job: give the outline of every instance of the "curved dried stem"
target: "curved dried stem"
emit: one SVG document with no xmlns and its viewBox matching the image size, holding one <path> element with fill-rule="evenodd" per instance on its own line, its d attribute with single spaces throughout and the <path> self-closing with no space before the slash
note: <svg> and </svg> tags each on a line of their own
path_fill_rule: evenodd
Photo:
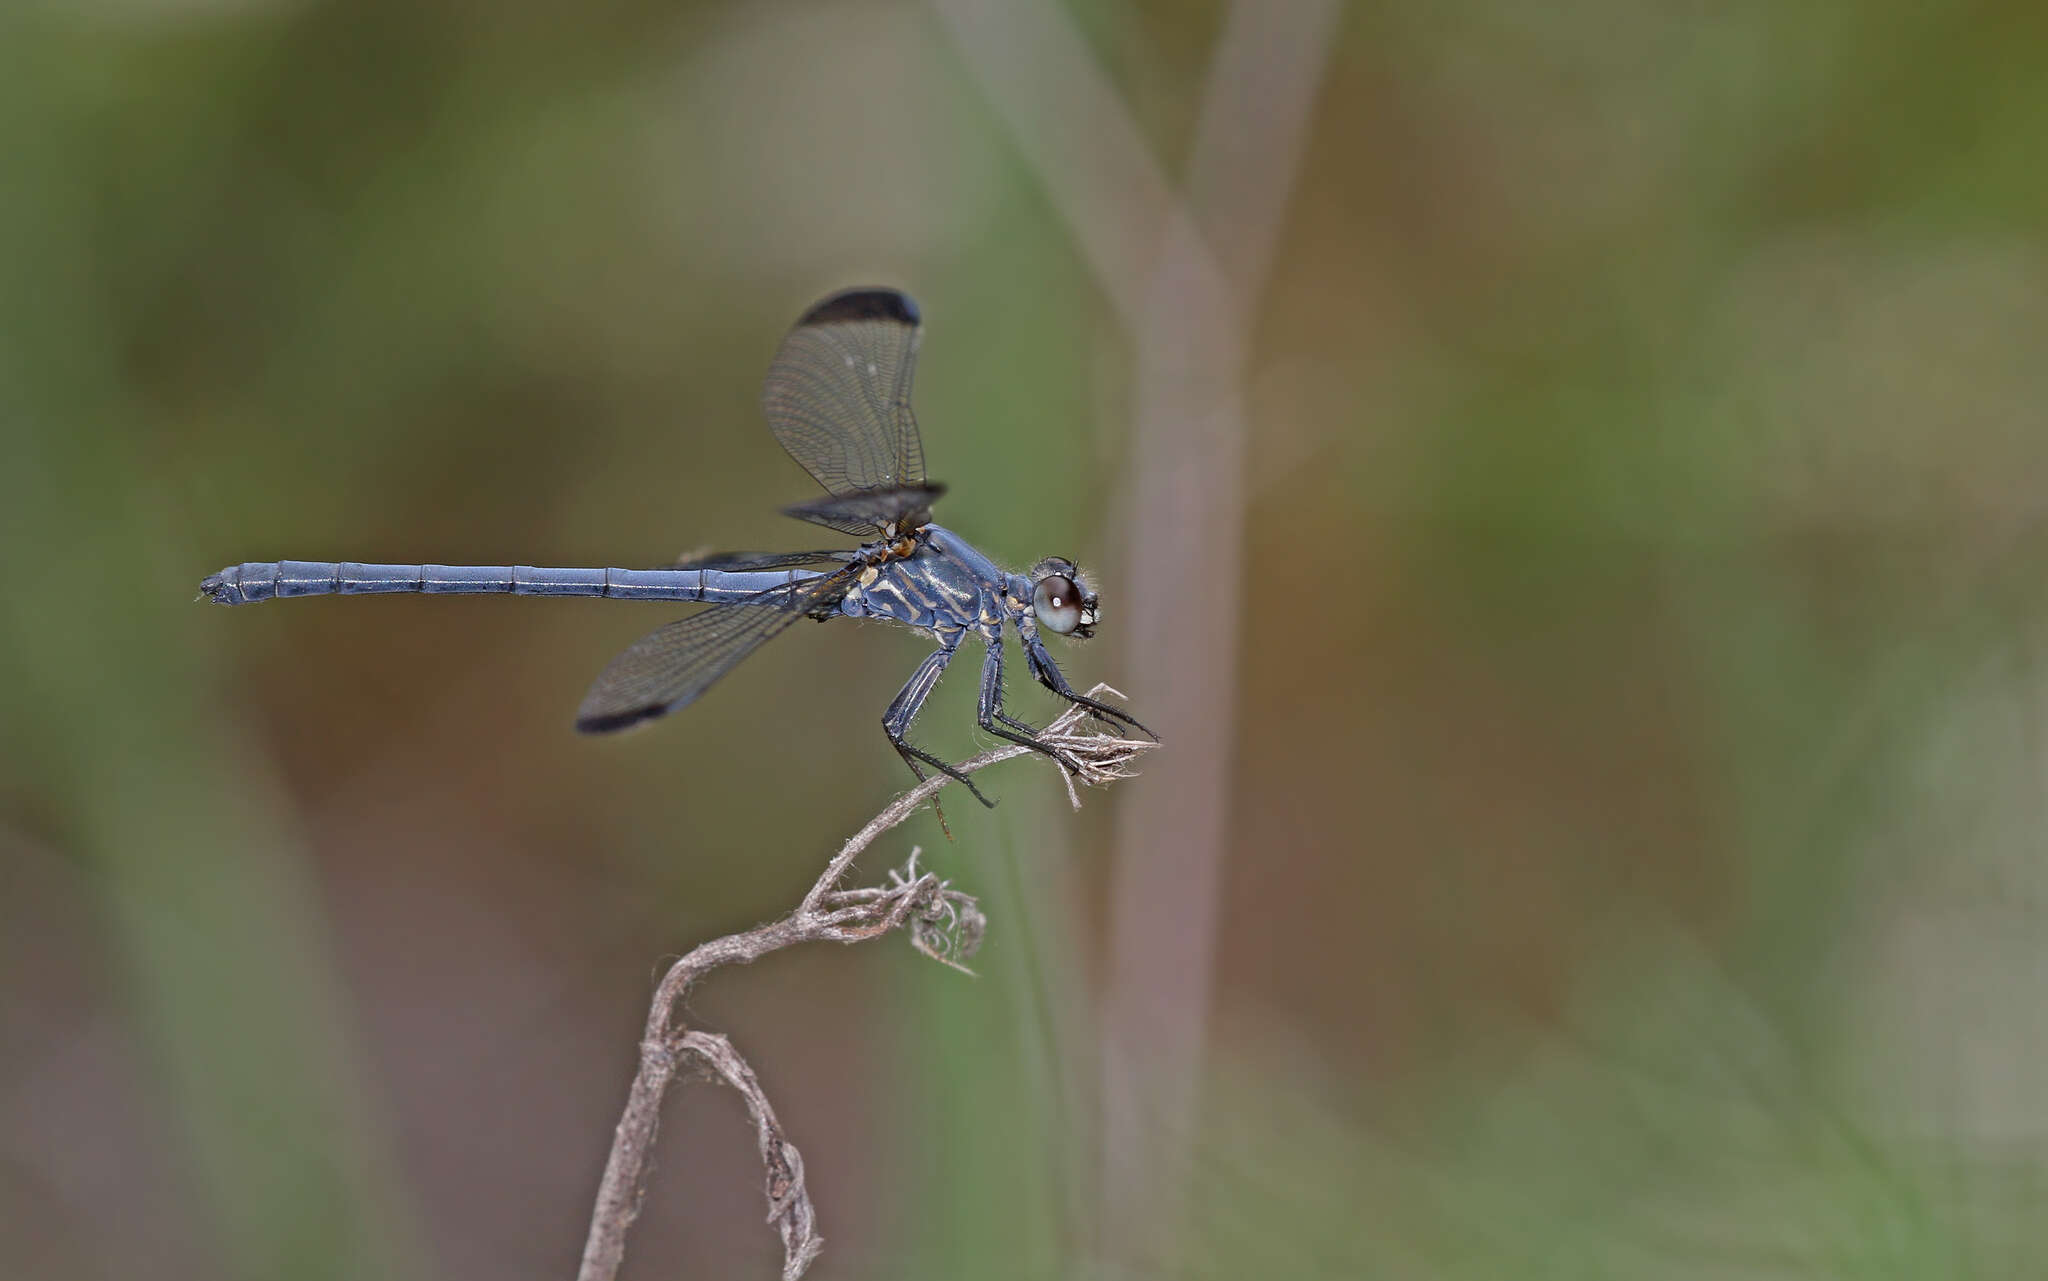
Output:
<svg viewBox="0 0 2048 1281">
<path fill-rule="evenodd" d="M 723 966 L 748 963 L 784 948 L 807 942 L 855 943 L 907 927 L 913 945 L 926 955 L 964 972 L 987 926 L 975 899 L 918 867 L 918 851 L 880 887 L 837 888 L 856 859 L 882 835 L 902 823 L 953 779 L 940 774 L 898 797 L 840 847 L 794 912 L 781 920 L 701 944 L 674 963 L 656 988 L 640 1047 L 639 1065 L 603 1171 L 578 1281 L 614 1281 L 622 1263 L 627 1235 L 640 1210 L 664 1096 L 680 1070 L 703 1068 L 740 1093 L 755 1124 L 766 1178 L 769 1217 L 784 1245 L 784 1281 L 800 1277 L 823 1247 L 799 1152 L 784 1133 L 751 1067 L 723 1035 L 684 1028 L 680 1020 L 683 1000 L 700 977 Z M 1082 764 L 1080 781 L 1096 786 L 1128 775 L 1128 764 L 1154 743 L 1079 731 L 1087 711 L 1073 706 L 1049 724 L 1040 737 L 1072 753 Z M 1032 751 L 1013 744 L 975 756 L 958 767 L 967 774 Z M 1072 778 L 1064 773 L 1071 801 L 1079 806 Z M 1098 685 L 1089 696 L 1116 692 Z"/>
</svg>

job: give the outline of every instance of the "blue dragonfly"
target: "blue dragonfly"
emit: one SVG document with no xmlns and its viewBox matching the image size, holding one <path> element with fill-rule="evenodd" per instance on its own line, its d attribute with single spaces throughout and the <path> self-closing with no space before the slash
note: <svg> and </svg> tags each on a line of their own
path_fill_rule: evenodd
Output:
<svg viewBox="0 0 2048 1281">
<path fill-rule="evenodd" d="M 957 534 L 931 521 L 931 508 L 945 488 L 928 480 L 910 393 L 922 322 L 913 299 L 894 289 L 867 287 L 838 292 L 810 308 L 781 342 L 766 379 L 762 405 L 775 439 L 824 487 L 825 497 L 783 509 L 787 514 L 862 541 L 856 549 L 707 557 L 653 569 L 276 561 L 232 565 L 202 580 L 203 596 L 227 606 L 285 597 L 403 593 L 581 596 L 704 603 L 711 607 L 659 628 L 617 656 L 594 682 L 577 713 L 576 728 L 592 734 L 623 730 L 689 705 L 754 650 L 801 619 L 882 618 L 926 634 L 937 642 L 881 717 L 888 740 L 921 782 L 928 766 L 961 782 L 984 805 L 993 804 L 963 772 L 908 740 L 911 725 L 948 665 L 970 636 L 984 643 L 977 722 L 985 732 L 1049 756 L 1073 775 L 1083 772 L 1080 760 L 1004 709 L 1005 628 L 1014 633 L 1032 677 L 1106 725 L 1156 736 L 1124 711 L 1073 689 L 1045 646 L 1045 633 L 1086 640 L 1098 624 L 1098 597 L 1081 571 L 1066 558 L 1045 557 L 1027 573 L 1007 572 Z"/>
</svg>

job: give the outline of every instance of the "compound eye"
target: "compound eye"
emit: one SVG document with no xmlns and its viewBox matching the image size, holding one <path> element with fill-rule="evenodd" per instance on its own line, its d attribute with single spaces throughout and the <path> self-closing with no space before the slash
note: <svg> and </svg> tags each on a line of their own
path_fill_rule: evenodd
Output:
<svg viewBox="0 0 2048 1281">
<path fill-rule="evenodd" d="M 1083 609 L 1078 590 L 1072 580 L 1062 575 L 1049 575 L 1037 584 L 1034 593 L 1033 607 L 1038 620 L 1047 629 L 1059 635 L 1072 634 L 1082 621 Z"/>
</svg>

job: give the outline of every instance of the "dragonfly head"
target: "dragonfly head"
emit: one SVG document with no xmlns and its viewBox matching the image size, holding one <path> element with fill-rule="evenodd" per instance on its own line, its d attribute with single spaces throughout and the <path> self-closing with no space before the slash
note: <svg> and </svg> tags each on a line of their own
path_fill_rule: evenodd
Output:
<svg viewBox="0 0 2048 1281">
<path fill-rule="evenodd" d="M 1072 562 L 1056 557 L 1048 557 L 1034 566 L 1029 576 L 1032 586 L 1032 608 L 1040 626 L 1056 634 L 1085 639 L 1092 637 L 1098 614 L 1098 598 L 1083 574 Z"/>
</svg>

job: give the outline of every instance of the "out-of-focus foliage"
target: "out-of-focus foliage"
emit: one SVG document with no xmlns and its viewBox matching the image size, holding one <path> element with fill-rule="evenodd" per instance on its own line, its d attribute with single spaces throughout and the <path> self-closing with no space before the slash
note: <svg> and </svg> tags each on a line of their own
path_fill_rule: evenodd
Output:
<svg viewBox="0 0 2048 1281">
<path fill-rule="evenodd" d="M 1126 451 L 1130 352 L 1060 215 L 933 16 L 918 4 L 27 2 L 0 10 L 0 1255 L 19 1276 L 495 1276 L 569 1273 L 659 958 L 783 910 L 835 842 L 906 781 L 875 722 L 921 647 L 886 629 L 799 629 L 674 722 L 612 743 L 567 732 L 581 688 L 609 654 L 668 615 L 587 601 L 309 600 L 229 613 L 190 603 L 198 577 L 227 562 L 276 557 L 648 565 L 695 547 L 791 547 L 810 536 L 772 513 L 809 489 L 761 428 L 755 395 L 776 335 L 817 294 L 871 280 L 910 288 L 928 318 L 917 403 L 947 523 L 1016 565 L 1053 552 L 1102 564 L 1110 632 L 1127 476 L 1172 462 Z M 2015 1277 L 2043 1254 L 2048 750 L 2048 360 L 2048 11 L 2032 4 L 1456 2 L 1351 6 L 1338 28 L 1248 369 L 1248 581 L 1213 583 L 1216 623 L 1242 636 L 1232 832 L 1194 1208 L 1173 1274 L 1448 1277 Z M 707 986 L 693 1007 L 749 1053 L 805 1154 L 835 1276 L 1071 1276 L 1096 1241 L 1092 1016 L 1112 791 L 1073 817 L 1054 779 L 1026 763 L 998 775 L 1002 806 L 911 833 L 991 914 L 976 982 L 889 947 L 789 955 Z M 774 1267 L 745 1121 L 727 1097 L 682 1094 L 629 1265 L 639 1275 L 739 1275 Z M 1170 173 L 1194 130 L 1218 6 L 1071 4 L 1067 9 Z M 972 679 L 954 676 L 920 722 L 935 751 L 971 750 Z M 1144 697 L 1145 677 L 1099 640 L 1069 670 Z"/>
</svg>

